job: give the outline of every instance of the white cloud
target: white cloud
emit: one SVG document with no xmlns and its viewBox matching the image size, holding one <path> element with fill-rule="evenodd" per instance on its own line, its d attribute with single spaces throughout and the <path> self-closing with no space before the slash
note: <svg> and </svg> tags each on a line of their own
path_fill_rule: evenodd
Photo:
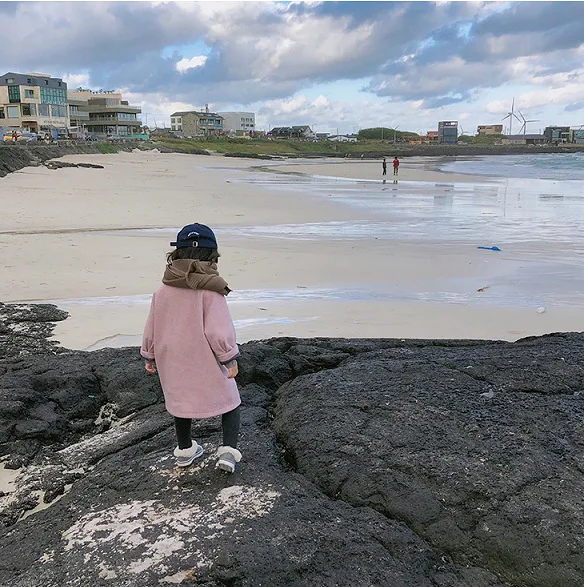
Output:
<svg viewBox="0 0 584 587">
<path fill-rule="evenodd" d="M 88 73 L 68 74 L 61 74 L 62 79 L 66 82 L 69 89 L 74 89 L 78 87 L 85 87 L 87 88 L 90 84 L 90 77 Z"/>
<path fill-rule="evenodd" d="M 176 70 L 183 73 L 191 69 L 203 66 L 207 60 L 207 56 L 196 56 L 189 59 L 184 58 L 176 63 Z"/>
<path fill-rule="evenodd" d="M 575 117 L 584 95 L 584 39 L 581 32 L 584 2 L 434 2 L 78 2 L 68 4 L 65 12 L 57 2 L 32 2 L 0 3 L 0 18 L 6 30 L 25 31 L 22 44 L 4 43 L 0 57 L 0 69 L 7 71 L 43 71 L 64 78 L 70 87 L 125 89 L 125 96 L 138 104 L 161 124 L 175 110 L 201 108 L 206 101 L 215 109 L 253 109 L 273 125 L 318 121 L 318 127 L 344 124 L 343 132 L 351 132 L 353 126 L 426 126 L 434 129 L 438 119 L 459 119 L 478 124 L 503 116 L 509 110 L 513 94 L 528 118 L 552 117 L 553 122 Z M 365 88 L 361 99 L 342 95 L 346 80 Z M 196 55 L 178 48 L 194 46 Z M 320 95 L 306 96 L 316 86 Z M 327 85 L 333 82 L 335 90 L 327 91 Z"/>
</svg>

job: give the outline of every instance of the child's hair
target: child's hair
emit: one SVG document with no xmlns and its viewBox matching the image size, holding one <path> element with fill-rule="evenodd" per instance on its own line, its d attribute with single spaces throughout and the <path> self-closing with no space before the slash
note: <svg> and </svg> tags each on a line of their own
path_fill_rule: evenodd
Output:
<svg viewBox="0 0 584 587">
<path fill-rule="evenodd" d="M 203 247 L 180 247 L 182 248 L 177 248 L 167 254 L 167 263 L 171 264 L 172 261 L 180 259 L 190 259 L 217 263 L 220 256 L 218 249 Z"/>
</svg>

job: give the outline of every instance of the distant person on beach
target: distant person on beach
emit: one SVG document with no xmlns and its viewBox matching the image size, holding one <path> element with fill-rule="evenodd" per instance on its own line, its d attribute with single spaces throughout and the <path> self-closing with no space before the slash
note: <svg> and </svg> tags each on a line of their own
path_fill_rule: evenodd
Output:
<svg viewBox="0 0 584 587">
<path fill-rule="evenodd" d="M 398 175 L 400 162 L 397 156 L 395 156 L 393 162 L 393 173 L 394 175 Z"/>
<path fill-rule="evenodd" d="M 176 249 L 167 254 L 167 263 L 162 280 L 163 285 L 153 294 L 150 311 L 145 328 L 140 352 L 145 361 L 145 370 L 151 374 L 158 372 L 165 400 L 166 409 L 173 416 L 178 444 L 174 451 L 178 467 L 186 467 L 203 454 L 204 448 L 191 438 L 192 418 L 207 418 L 221 415 L 223 440 L 217 451 L 216 468 L 232 473 L 242 456 L 237 447 L 240 423 L 240 397 L 235 378 L 238 372 L 237 358 L 239 354 L 234 327 L 225 298 L 231 291 L 216 269 L 219 256 L 217 241 L 213 231 L 206 225 L 195 223 L 181 229 L 175 242 L 169 243 Z"/>
<path fill-rule="evenodd" d="M 387 173 L 387 164 L 385 156 L 382 161 L 382 174 L 384 177 Z"/>
</svg>

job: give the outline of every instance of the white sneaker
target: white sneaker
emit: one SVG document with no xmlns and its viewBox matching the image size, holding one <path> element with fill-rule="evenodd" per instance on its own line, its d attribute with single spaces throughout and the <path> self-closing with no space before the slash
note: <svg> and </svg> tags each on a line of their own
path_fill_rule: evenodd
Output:
<svg viewBox="0 0 584 587">
<path fill-rule="evenodd" d="M 229 473 L 234 473 L 237 463 L 241 460 L 242 456 L 239 450 L 228 446 L 220 446 L 217 452 L 218 459 L 216 464 L 216 468 L 223 470 Z"/>
<path fill-rule="evenodd" d="M 181 449 L 177 446 L 174 450 L 174 455 L 177 459 L 176 462 L 177 466 L 182 467 L 188 466 L 193 463 L 193 461 L 201 456 L 204 452 L 204 448 L 195 441 L 192 441 L 192 446 L 185 449 Z"/>
</svg>

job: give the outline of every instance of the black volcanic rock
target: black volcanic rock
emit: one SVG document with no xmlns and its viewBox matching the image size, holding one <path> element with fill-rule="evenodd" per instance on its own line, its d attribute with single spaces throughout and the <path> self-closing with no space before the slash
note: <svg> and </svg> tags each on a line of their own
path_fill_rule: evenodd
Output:
<svg viewBox="0 0 584 587">
<path fill-rule="evenodd" d="M 195 422 L 192 435 L 205 446 L 206 456 L 184 471 L 175 467 L 172 452 L 175 442 L 171 417 L 165 411 L 157 378 L 146 376 L 136 348 L 84 352 L 56 351 L 52 345 L 6 354 L 0 361 L 0 449 L 9 468 L 1 474 L 16 476 L 12 490 L 0 498 L 0 586 L 21 587 L 195 585 L 199 586 L 514 587 L 582 587 L 584 580 L 582 547 L 584 466 L 582 433 L 583 335 L 574 333 L 526 339 L 515 344 L 483 341 L 429 341 L 314 339 L 282 338 L 243 344 L 239 382 L 243 400 L 241 449 L 245 457 L 232 477 L 214 469 L 213 452 L 221 440 L 219 418 Z M 28 342 L 22 330 L 12 338 L 14 347 Z M 29 308 L 42 318 L 49 311 Z M 12 321 L 2 317 L 9 331 Z"/>
</svg>

